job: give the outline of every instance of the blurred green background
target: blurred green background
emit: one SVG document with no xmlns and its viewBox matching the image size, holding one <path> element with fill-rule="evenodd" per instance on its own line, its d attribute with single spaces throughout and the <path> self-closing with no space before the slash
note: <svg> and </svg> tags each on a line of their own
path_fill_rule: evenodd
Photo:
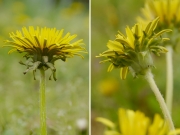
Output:
<svg viewBox="0 0 180 135">
<path fill-rule="evenodd" d="M 52 71 L 47 70 L 47 84 L 46 95 L 47 101 L 47 119 L 48 135 L 81 135 L 77 122 L 82 120 L 88 127 L 89 111 L 89 93 L 88 89 L 89 87 L 88 83 L 89 79 L 88 75 L 89 73 L 89 67 L 88 54 L 83 54 L 85 57 L 83 61 L 80 57 L 75 57 L 66 61 L 68 62 L 57 61 L 55 64 L 57 71 L 57 81 L 49 81 L 48 78 L 51 72 Z M 18 62 L 24 59 L 21 54 L 15 53 L 8 55 L 7 53 L 10 48 L 0 48 L 0 122 L 0 135 L 39 135 L 39 91 L 39 70 L 36 74 L 37 80 L 33 80 L 33 76 L 32 71 L 23 76 L 23 71 L 25 71 L 26 67 L 19 64 Z M 76 39 L 83 39 L 88 51 L 89 45 L 89 4 L 89 0 L 15 0 L 0 0 L 0 41 L 3 46 L 3 40 L 9 39 L 9 33 L 20 29 L 24 26 L 34 26 L 47 27 L 60 29 L 64 29 L 64 34 L 68 32 L 78 35 Z M 84 131 L 87 135 L 88 128 Z"/>
<path fill-rule="evenodd" d="M 154 95 L 146 81 L 141 77 L 134 79 L 130 73 L 128 75 L 126 80 L 121 80 L 119 70 L 115 68 L 112 72 L 108 73 L 107 70 L 109 63 L 99 64 L 99 62 L 104 59 L 95 57 L 107 49 L 106 45 L 109 40 L 114 40 L 118 30 L 125 34 L 125 28 L 128 24 L 131 28 L 135 24 L 137 16 L 142 14 L 140 10 L 144 5 L 145 0 L 135 0 L 137 1 L 129 0 L 105 0 L 103 1 L 91 0 L 91 10 L 92 12 L 91 21 L 92 51 L 91 57 L 92 61 L 91 68 L 92 72 L 91 76 L 92 76 L 91 82 L 92 82 L 91 102 L 92 128 L 92 135 L 102 135 L 105 128 L 105 126 L 95 121 L 95 117 L 105 117 L 118 124 L 118 116 L 117 112 L 120 107 L 128 109 L 139 110 L 143 112 L 148 116 L 152 118 L 155 113 L 159 113 L 163 117 L 158 103 Z M 179 96 L 180 94 L 180 78 L 179 80 L 180 72 L 179 68 L 180 66 L 180 47 L 179 44 L 173 56 L 174 70 L 174 91 L 173 108 L 172 117 L 176 128 L 180 127 L 180 106 L 179 108 L 180 100 Z M 165 55 L 163 54 L 159 57 L 153 56 L 154 58 L 155 69 L 153 69 L 154 78 L 164 98 L 165 97 L 166 79 L 166 70 Z"/>
</svg>

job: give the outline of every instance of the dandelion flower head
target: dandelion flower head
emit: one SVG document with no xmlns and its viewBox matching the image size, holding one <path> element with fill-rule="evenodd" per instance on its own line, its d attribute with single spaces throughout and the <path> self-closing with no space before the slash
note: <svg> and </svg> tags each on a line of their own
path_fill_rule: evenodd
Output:
<svg viewBox="0 0 180 135">
<path fill-rule="evenodd" d="M 167 123 L 163 120 L 159 114 L 156 114 L 154 117 L 153 121 L 143 113 L 139 111 L 135 111 L 127 109 L 120 108 L 118 112 L 119 120 L 119 127 L 117 128 L 116 124 L 109 120 L 105 118 L 99 117 L 96 120 L 107 126 L 108 128 L 105 130 L 104 135 L 167 135 L 169 131 L 169 129 Z"/>
<path fill-rule="evenodd" d="M 109 62 L 111 63 L 109 67 L 108 68 L 108 72 L 115 68 L 120 68 L 120 77 L 125 80 L 127 73 L 129 69 L 135 78 L 138 75 L 143 75 L 145 71 L 146 70 L 154 66 L 152 58 L 151 53 L 153 53 L 157 55 L 160 55 L 160 53 L 166 53 L 167 49 L 159 44 L 165 41 L 170 39 L 166 38 L 162 38 L 161 35 L 166 32 L 170 32 L 172 30 L 168 29 L 165 29 L 158 32 L 154 32 L 158 24 L 159 18 L 157 18 L 152 21 L 147 24 L 148 25 L 143 25 L 139 23 L 135 24 L 131 29 L 128 25 L 126 28 L 126 35 L 125 35 L 120 32 L 116 35 L 116 39 L 114 40 L 110 40 L 107 44 L 108 50 L 103 52 L 103 53 L 96 57 L 103 57 L 108 58 L 105 60 L 100 63 Z"/>
<path fill-rule="evenodd" d="M 83 44 L 83 40 L 81 39 L 74 42 L 71 41 L 78 35 L 72 35 L 68 32 L 64 37 L 63 34 L 63 30 L 58 30 L 55 28 L 45 28 L 47 27 L 41 28 L 37 27 L 36 29 L 32 26 L 30 26 L 29 29 L 25 27 L 22 28 L 22 31 L 16 31 L 16 33 L 10 33 L 10 38 L 13 40 L 7 40 L 4 42 L 8 45 L 3 45 L 7 47 L 12 47 L 12 49 L 8 52 L 9 54 L 13 52 L 25 53 L 24 57 L 25 57 L 27 61 L 25 63 L 21 61 L 20 60 L 20 64 L 24 65 L 28 68 L 27 69 L 24 73 L 25 75 L 28 71 L 32 70 L 34 74 L 37 68 L 38 69 L 42 69 L 46 70 L 50 68 L 52 72 L 52 73 L 50 77 L 50 80 L 52 75 L 55 81 L 56 79 L 55 75 L 56 69 L 54 63 L 56 60 L 61 59 L 62 61 L 66 61 L 66 59 L 72 57 L 76 55 L 82 57 L 83 59 L 83 56 L 79 53 L 83 52 L 82 53 L 86 52 L 85 48 L 81 46 Z"/>
</svg>

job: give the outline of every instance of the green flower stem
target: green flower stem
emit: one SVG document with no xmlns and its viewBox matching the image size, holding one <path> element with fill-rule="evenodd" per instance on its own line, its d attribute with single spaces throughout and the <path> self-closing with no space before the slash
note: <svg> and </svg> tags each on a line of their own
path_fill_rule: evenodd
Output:
<svg viewBox="0 0 180 135">
<path fill-rule="evenodd" d="M 157 100 L 159 103 L 164 116 L 164 117 L 168 123 L 170 127 L 170 130 L 173 130 L 171 131 L 175 130 L 174 125 L 172 121 L 172 119 L 168 109 L 164 100 L 164 99 L 161 94 L 155 82 L 152 74 L 150 69 L 149 69 L 146 71 L 145 78 L 148 82 L 151 88 L 155 95 Z"/>
<path fill-rule="evenodd" d="M 45 88 L 45 73 L 44 69 L 40 69 L 41 76 L 40 87 L 40 92 L 39 96 L 40 100 L 40 117 L 41 131 L 41 135 L 47 135 L 46 122 L 46 103 Z"/>
<path fill-rule="evenodd" d="M 172 110 L 172 106 L 173 94 L 173 65 L 172 58 L 173 50 L 172 46 L 168 46 L 166 47 L 168 51 L 166 54 L 166 65 L 167 69 L 166 70 L 167 74 L 166 81 L 166 96 L 165 100 L 166 98 L 166 103 L 168 108 L 171 114 Z"/>
</svg>

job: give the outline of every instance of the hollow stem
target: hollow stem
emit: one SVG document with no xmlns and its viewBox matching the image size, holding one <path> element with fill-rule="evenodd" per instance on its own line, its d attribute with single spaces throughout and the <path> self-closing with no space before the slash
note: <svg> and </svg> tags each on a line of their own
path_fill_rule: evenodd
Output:
<svg viewBox="0 0 180 135">
<path fill-rule="evenodd" d="M 39 94 L 40 104 L 40 121 L 41 131 L 41 135 L 47 135 L 46 122 L 46 102 L 45 87 L 45 71 L 42 69 L 40 69 L 41 78 L 40 83 L 40 90 Z"/>
<path fill-rule="evenodd" d="M 166 54 L 166 68 L 167 66 L 166 73 L 167 71 L 166 76 L 166 96 L 165 100 L 166 98 L 166 103 L 168 108 L 171 114 L 172 110 L 172 106 L 173 94 L 173 65 L 172 58 L 173 50 L 172 46 L 168 46 L 166 47 L 168 51 Z"/>
<path fill-rule="evenodd" d="M 161 94 L 155 82 L 152 74 L 150 69 L 149 69 L 146 71 L 145 78 L 148 82 L 151 88 L 155 95 L 157 100 L 159 103 L 164 116 L 164 117 L 168 123 L 170 128 L 170 130 L 173 130 L 171 131 L 175 130 L 174 125 L 172 121 L 172 119 L 168 109 L 164 100 L 164 99 Z"/>
</svg>

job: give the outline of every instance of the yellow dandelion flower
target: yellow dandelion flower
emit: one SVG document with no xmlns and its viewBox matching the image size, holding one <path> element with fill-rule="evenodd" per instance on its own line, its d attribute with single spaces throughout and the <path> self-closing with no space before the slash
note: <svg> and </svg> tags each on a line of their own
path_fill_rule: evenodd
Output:
<svg viewBox="0 0 180 135">
<path fill-rule="evenodd" d="M 144 21 L 146 22 L 155 18 L 158 17 L 160 18 L 159 25 L 158 27 L 162 27 L 162 29 L 166 28 L 170 28 L 177 27 L 177 29 L 180 25 L 180 16 L 179 18 L 180 10 L 180 1 L 178 0 L 147 0 L 145 4 L 145 6 L 142 10 L 142 12 L 144 16 L 144 18 L 139 17 L 138 19 L 144 22 Z"/>
<path fill-rule="evenodd" d="M 164 122 L 166 121 L 162 119 L 159 114 L 156 114 L 154 117 L 154 119 L 152 123 L 150 120 L 150 118 L 149 118 L 143 113 L 139 111 L 127 110 L 120 108 L 118 112 L 119 116 L 119 124 L 120 130 L 123 135 L 159 135 L 159 134 L 163 135 L 167 134 L 169 130 L 168 127 L 167 123 Z"/>
<path fill-rule="evenodd" d="M 179 40 L 180 16 L 179 17 L 180 11 L 180 1 L 178 0 L 146 0 L 144 8 L 141 9 L 143 16 L 142 18 L 141 16 L 137 17 L 137 21 L 141 23 L 146 24 L 151 20 L 157 18 L 155 17 L 159 17 L 159 24 L 157 28 L 159 30 L 161 30 L 167 28 L 172 29 L 173 31 L 172 33 L 167 36 L 171 36 L 171 40 L 170 43 L 174 48 Z M 169 45 L 168 41 L 167 44 Z"/>
<path fill-rule="evenodd" d="M 37 27 L 35 30 L 33 26 L 30 26 L 29 29 L 25 27 L 22 28 L 22 31 L 16 31 L 16 33 L 10 33 L 10 38 L 13 40 L 6 40 L 5 43 L 9 44 L 4 46 L 13 48 L 8 52 L 9 54 L 16 51 L 20 53 L 25 53 L 25 58 L 27 59 L 26 63 L 24 63 L 20 61 L 20 64 L 27 66 L 27 70 L 23 73 L 26 74 L 29 70 L 33 70 L 33 73 L 38 69 L 44 68 L 42 69 L 47 70 L 49 67 L 52 71 L 52 74 L 50 77 L 53 75 L 54 80 L 56 80 L 55 75 L 56 68 L 54 66 L 54 62 L 59 59 L 63 60 L 61 61 L 66 61 L 66 58 L 69 58 L 74 56 L 75 55 L 79 56 L 83 58 L 83 56 L 78 52 L 82 52 L 82 53 L 86 52 L 85 48 L 80 45 L 84 43 L 82 39 L 75 41 L 77 42 L 72 42 L 72 40 L 78 35 L 72 35 L 68 32 L 64 37 L 63 34 L 63 30 L 56 30 L 56 28 L 45 28 L 47 27 L 41 28 Z"/>
<path fill-rule="evenodd" d="M 105 131 L 104 134 L 105 135 L 174 135 L 175 133 L 179 133 L 179 129 L 178 129 L 174 131 L 170 131 L 166 122 L 161 117 L 159 114 L 155 114 L 153 121 L 143 113 L 139 111 L 135 111 L 127 109 L 128 110 L 121 108 L 118 110 L 119 122 L 119 128 L 117 128 L 116 124 L 109 120 L 105 118 L 99 117 L 96 120 L 101 123 L 108 127 Z"/>
<path fill-rule="evenodd" d="M 126 30 L 126 35 L 124 35 L 120 32 L 116 35 L 116 39 L 112 41 L 111 39 L 107 44 L 108 50 L 102 53 L 98 56 L 96 57 L 105 57 L 109 59 L 102 61 L 101 62 L 101 63 L 105 62 L 109 62 L 111 63 L 109 67 L 108 68 L 108 72 L 115 68 L 120 68 L 120 77 L 125 80 L 128 70 L 132 71 L 132 73 L 135 77 L 140 74 L 144 74 L 144 70 L 145 70 L 150 67 L 153 67 L 153 61 L 151 57 L 151 52 L 157 54 L 155 55 L 160 55 L 160 53 L 166 53 L 167 51 L 165 47 L 158 45 L 162 42 L 166 40 L 170 40 L 167 38 L 162 38 L 161 35 L 166 32 L 170 32 L 172 30 L 168 29 L 165 29 L 155 33 L 155 30 L 157 26 L 159 19 L 158 17 L 151 22 L 150 22 L 146 25 L 145 26 L 138 23 L 134 25 L 131 29 L 127 26 L 125 30 Z"/>
</svg>

